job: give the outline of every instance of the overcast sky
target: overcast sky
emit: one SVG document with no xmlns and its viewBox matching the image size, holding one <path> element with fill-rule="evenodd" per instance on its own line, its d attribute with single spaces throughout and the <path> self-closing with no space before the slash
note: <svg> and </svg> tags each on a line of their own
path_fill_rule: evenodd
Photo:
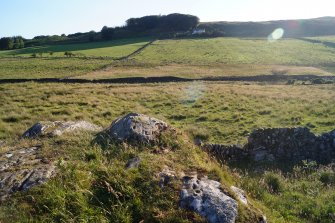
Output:
<svg viewBox="0 0 335 223">
<path fill-rule="evenodd" d="M 27 38 L 39 35 L 67 34 L 78 32 L 84 32 L 94 30 L 99 32 L 104 25 L 111 27 L 123 25 L 128 18 L 162 14 L 163 15 L 176 12 L 195 15 L 199 17 L 202 22 L 207 21 L 257 21 L 287 19 L 297 19 L 312 18 L 326 16 L 335 16 L 335 0 L 222 0 L 123 0 L 119 1 L 113 0 L 0 0 L 0 37 L 6 36 L 21 35 Z"/>
</svg>

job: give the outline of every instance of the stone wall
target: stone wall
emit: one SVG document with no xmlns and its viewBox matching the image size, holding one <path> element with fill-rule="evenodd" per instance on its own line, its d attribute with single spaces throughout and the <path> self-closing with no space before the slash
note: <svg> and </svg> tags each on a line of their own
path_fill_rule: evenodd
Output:
<svg viewBox="0 0 335 223">
<path fill-rule="evenodd" d="M 319 162 L 317 163 L 326 164 L 335 161 L 335 130 L 321 135 L 314 135 L 308 128 L 300 127 L 298 128 L 278 128 L 258 129 L 252 132 L 248 138 L 248 143 L 241 147 L 233 145 L 232 146 L 213 144 L 206 144 L 202 146 L 203 149 L 221 161 L 236 161 L 240 159 L 247 158 L 253 161 L 259 162 L 288 161 L 295 163 L 305 160 L 313 160 Z"/>
</svg>

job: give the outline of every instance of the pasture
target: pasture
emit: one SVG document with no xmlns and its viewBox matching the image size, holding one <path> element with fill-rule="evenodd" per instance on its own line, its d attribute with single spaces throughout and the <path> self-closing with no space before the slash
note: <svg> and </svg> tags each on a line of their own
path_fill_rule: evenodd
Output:
<svg viewBox="0 0 335 223">
<path fill-rule="evenodd" d="M 192 78 L 222 76 L 239 76 L 280 74 L 295 75 L 331 75 L 335 72 L 334 67 L 335 61 L 334 57 L 335 49 L 320 43 L 312 43 L 305 40 L 285 39 L 274 42 L 269 42 L 263 39 L 215 38 L 211 39 L 158 40 L 127 60 L 119 61 L 117 59 L 131 54 L 147 43 L 150 39 L 140 39 L 120 40 L 82 44 L 58 45 L 23 49 L 12 51 L 0 51 L 0 78 L 7 78 L 71 77 L 93 79 L 128 77 L 172 76 Z M 73 58 L 63 56 L 68 51 L 77 55 Z M 11 54 L 25 58 L 7 57 Z M 33 53 L 37 53 L 36 58 L 30 58 Z M 39 52 L 45 52 L 40 57 Z M 53 55 L 46 53 L 54 51 Z"/>
<path fill-rule="evenodd" d="M 126 56 L 131 53 L 135 51 L 142 46 L 149 42 L 151 40 L 148 38 L 138 38 L 136 39 L 126 39 L 107 41 L 102 42 L 80 43 L 72 44 L 56 45 L 52 45 L 31 47 L 20 49 L 8 51 L 0 51 L 0 57 L 3 56 L 16 56 L 31 57 L 33 53 L 37 56 L 52 57 L 63 57 L 65 52 L 71 52 L 75 54 L 75 56 L 85 57 L 108 57 L 117 58 Z"/>
<path fill-rule="evenodd" d="M 244 162 L 234 166 L 219 163 L 193 144 L 193 139 L 201 139 L 205 142 L 227 144 L 244 144 L 249 133 L 254 129 L 263 128 L 306 126 L 317 135 L 335 129 L 335 84 L 251 82 L 218 82 L 192 81 L 194 82 L 142 84 L 98 84 L 22 83 L 0 84 L 0 149 L 3 153 L 9 149 L 42 145 L 44 155 L 52 159 L 60 170 L 59 176 L 28 192 L 16 193 L 13 198 L 0 208 L 0 222 L 10 219 L 19 222 L 25 221 L 48 222 L 128 222 L 144 220 L 148 222 L 203 222 L 199 216 L 182 210 L 176 206 L 180 195 L 176 192 L 180 185 L 173 184 L 162 191 L 159 187 L 155 174 L 165 165 L 183 172 L 191 170 L 199 171 L 220 182 L 228 192 L 231 185 L 237 185 L 246 191 L 251 208 L 263 212 L 270 222 L 331 222 L 335 209 L 335 184 L 334 165 L 318 166 L 314 163 L 303 162 L 287 172 L 268 166 L 264 169 L 245 170 Z M 134 52 L 147 43 L 150 39 L 138 39 L 80 44 L 38 47 L 0 53 L 0 79 L 17 78 L 72 78 L 95 79 L 129 77 L 172 76 L 192 78 L 228 76 L 287 75 L 305 75 L 334 76 L 335 49 L 322 43 L 313 43 L 306 40 L 288 39 L 272 42 L 262 39 L 217 38 L 200 39 L 184 39 L 158 40 L 127 60 L 116 60 Z M 65 121 L 85 120 L 107 128 L 116 118 L 131 112 L 143 113 L 163 120 L 176 128 L 177 138 L 164 138 L 163 144 L 175 149 L 167 153 L 155 153 L 157 148 L 148 148 L 111 144 L 106 147 L 92 143 L 95 134 L 69 135 L 53 138 L 21 140 L 21 133 L 38 121 Z M 248 223 L 255 217 L 247 207 L 239 204 L 239 216 L 236 223 Z M 123 170 L 128 159 L 138 156 L 142 159 L 140 168 L 128 171 Z M 71 51 L 79 57 L 63 57 L 65 51 Z M 43 52 L 42 57 L 31 58 L 31 54 Z"/>
<path fill-rule="evenodd" d="M 3 150 L 16 143 L 22 133 L 34 123 L 43 120 L 86 120 L 107 128 L 115 118 L 130 112 L 141 112 L 165 120 L 184 134 L 190 144 L 193 138 L 200 138 L 208 142 L 244 144 L 247 134 L 255 128 L 273 127 L 307 126 L 317 134 L 335 129 L 334 85 L 264 85 L 245 83 L 219 83 L 191 82 L 193 83 L 119 85 L 89 84 L 41 84 L 33 83 L 0 85 L 0 92 L 2 99 L 2 108 L 0 112 L 0 141 L 5 142 Z M 89 201 L 95 193 L 91 187 L 98 179 L 105 179 L 105 174 L 112 173 L 114 185 L 138 185 L 138 179 L 155 182 L 154 172 L 159 170 L 161 164 L 171 165 L 182 170 L 186 168 L 198 168 L 219 180 L 225 185 L 229 184 L 241 185 L 248 193 L 249 201 L 263 212 L 271 222 L 296 222 L 317 221 L 328 218 L 334 207 L 334 182 L 325 185 L 323 175 L 332 177 L 333 171 L 331 166 L 311 169 L 312 174 L 304 172 L 306 167 L 297 166 L 291 174 L 269 168 L 265 173 L 246 172 L 238 168 L 230 169 L 226 166 L 218 168 L 214 161 L 187 144 L 179 144 L 183 149 L 164 155 L 156 155 L 149 152 L 141 153 L 135 148 L 126 148 L 112 147 L 108 150 L 104 151 L 89 143 L 93 136 L 85 134 L 81 136 L 66 136 L 45 141 L 20 141 L 21 146 L 40 143 L 46 148 L 44 152 L 50 156 L 56 152 L 67 158 L 69 164 L 63 167 L 61 177 L 54 180 L 44 186 L 32 191 L 29 195 L 17 194 L 7 207 L 1 209 L 0 219 L 9 217 L 13 212 L 18 220 L 32 218 L 31 214 L 38 210 L 40 221 L 55 221 L 60 218 L 67 222 L 75 219 L 105 221 L 109 219 L 119 220 L 123 218 L 132 219 L 142 213 L 134 213 L 134 209 L 114 206 L 112 215 L 98 211 L 97 206 L 92 206 Z M 148 213 L 154 213 L 158 201 L 162 206 L 163 219 L 149 215 L 145 217 L 157 221 L 172 219 L 180 221 L 185 218 L 185 214 L 173 206 L 178 199 L 172 189 L 166 190 L 163 194 L 151 184 L 150 189 L 154 199 L 144 204 L 137 200 L 138 193 L 145 193 L 149 187 L 121 190 L 133 198 L 126 201 L 127 207 L 137 207 Z M 137 155 L 141 156 L 144 167 L 137 171 L 124 172 L 123 167 L 128 158 Z M 242 205 L 239 209 L 241 216 L 236 222 L 249 222 L 250 214 Z M 278 182 L 280 194 L 272 192 L 269 187 Z M 67 203 L 75 198 L 77 204 L 68 211 Z M 158 198 L 163 195 L 166 200 L 162 203 Z M 92 161 L 87 161 L 88 157 L 94 157 Z M 33 203 L 28 197 L 34 197 Z"/>
</svg>

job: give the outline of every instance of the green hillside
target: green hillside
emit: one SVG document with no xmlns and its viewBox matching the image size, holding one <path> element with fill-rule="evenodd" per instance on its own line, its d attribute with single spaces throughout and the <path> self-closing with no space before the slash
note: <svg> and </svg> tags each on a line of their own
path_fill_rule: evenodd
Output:
<svg viewBox="0 0 335 223">
<path fill-rule="evenodd" d="M 29 48 L 13 51 L 1 51 L 0 55 L 7 57 L 0 58 L 0 78 L 8 78 L 75 77 L 92 79 L 101 78 L 154 76 L 174 76 L 192 78 L 214 76 L 244 76 L 282 73 L 292 75 L 301 74 L 324 75 L 332 75 L 335 71 L 334 48 L 321 42 L 314 43 L 306 39 L 284 39 L 274 42 L 270 42 L 264 39 L 216 38 L 200 39 L 183 39 L 157 40 L 140 52 L 127 60 L 119 61 L 115 59 L 129 55 L 137 50 L 149 41 L 144 39 L 114 40 L 116 41 L 81 44 L 44 46 L 44 48 Z M 16 52 L 15 56 L 29 57 L 29 59 L 22 59 L 14 57 L 8 57 L 9 52 Z M 63 54 L 68 51 L 73 52 L 75 58 L 67 57 Z M 39 55 L 38 52 L 48 52 L 53 51 L 53 55 L 46 53 Z M 37 53 L 35 58 L 31 58 L 31 53 Z M 84 59 L 91 56 L 95 58 Z"/>
<path fill-rule="evenodd" d="M 81 43 L 74 44 L 56 45 L 50 45 L 34 47 L 30 47 L 22 49 L 6 51 L 0 51 L 0 56 L 20 56 L 31 57 L 35 52 L 36 56 L 41 56 L 40 53 L 43 53 L 42 56 L 49 57 L 57 57 L 64 56 L 64 52 L 68 51 L 73 53 L 77 56 L 98 57 L 110 57 L 117 58 L 125 56 L 135 51 L 139 48 L 147 43 L 151 39 L 147 38 L 140 38 L 136 39 L 124 39 L 108 41 L 101 42 Z"/>
</svg>

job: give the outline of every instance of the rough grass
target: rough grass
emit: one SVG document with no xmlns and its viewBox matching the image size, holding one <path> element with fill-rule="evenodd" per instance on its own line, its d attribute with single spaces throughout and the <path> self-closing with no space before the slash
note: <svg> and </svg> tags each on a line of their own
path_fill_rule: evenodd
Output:
<svg viewBox="0 0 335 223">
<path fill-rule="evenodd" d="M 246 134 L 254 128 L 267 127 L 308 126 L 317 133 L 335 129 L 334 85 L 295 86 L 279 85 L 266 85 L 231 83 L 205 83 L 197 82 L 181 84 L 139 85 L 44 84 L 29 83 L 0 85 L 2 105 L 0 112 L 0 140 L 5 140 L 7 145 L 25 146 L 38 143 L 43 145 L 43 151 L 46 156 L 58 155 L 56 159 L 61 170 L 59 176 L 43 186 L 37 187 L 26 193 L 18 193 L 7 204 L 0 207 L 0 219 L 5 222 L 9 220 L 16 222 L 79 222 L 131 222 L 144 220 L 146 222 L 202 222 L 198 215 L 181 210 L 177 207 L 179 182 L 163 190 L 158 187 L 158 179 L 156 175 L 165 165 L 180 172 L 196 170 L 222 182 L 226 189 L 233 184 L 241 187 L 248 192 L 252 207 L 261 209 L 267 216 L 271 222 L 330 222 L 334 204 L 334 170 L 328 168 L 312 169 L 311 174 L 302 174 L 306 169 L 297 167 L 293 173 L 285 175 L 278 171 L 260 173 L 246 172 L 237 168 L 232 173 L 227 166 L 220 167 L 204 153 L 190 145 L 193 137 L 201 137 L 206 141 L 224 143 L 244 143 Z M 135 111 L 148 114 L 164 120 L 189 135 L 190 140 L 185 135 L 164 137 L 165 144 L 175 148 L 173 152 L 158 154 L 152 153 L 152 149 L 119 146 L 114 144 L 101 145 L 92 143 L 94 136 L 88 134 L 62 137 L 39 142 L 27 140 L 17 144 L 18 137 L 34 123 L 41 120 L 87 120 L 106 127 L 116 118 L 126 113 Z M 125 171 L 124 166 L 127 160 L 138 155 L 142 161 L 140 169 Z M 253 215 L 241 204 L 239 222 L 253 222 Z"/>
<path fill-rule="evenodd" d="M 213 66 L 205 65 L 204 66 L 194 65 L 171 64 L 165 65 L 147 65 L 138 63 L 126 64 L 119 63 L 119 64 L 114 63 L 113 65 L 104 69 L 88 73 L 81 76 L 76 76 L 76 78 L 95 79 L 113 78 L 132 77 L 172 76 L 186 78 L 216 77 L 223 76 L 246 76 L 269 75 L 275 75 L 279 73 L 287 75 L 332 75 L 332 73 L 323 70 L 319 68 L 312 67 L 296 66 L 263 65 L 242 64 L 230 65 L 217 65 Z"/>
<path fill-rule="evenodd" d="M 0 85 L 0 90 L 2 101 L 2 106 L 0 113 L 1 138 L 13 137 L 17 136 L 27 127 L 40 120 L 74 120 L 84 119 L 107 127 L 112 120 L 121 115 L 130 112 L 141 112 L 161 118 L 186 131 L 195 128 L 203 129 L 205 133 L 209 135 L 209 140 L 213 142 L 230 143 L 236 143 L 244 139 L 246 134 L 255 128 L 268 127 L 309 126 L 316 134 L 334 129 L 335 105 L 334 106 L 335 90 L 334 85 L 265 85 L 233 83 L 213 83 L 193 82 L 195 83 L 171 84 L 127 85 L 62 84 L 38 84 L 34 83 L 16 84 L 6 84 Z"/>
<path fill-rule="evenodd" d="M 68 51 L 73 53 L 79 56 L 108 57 L 112 57 L 117 58 L 129 55 L 130 54 L 150 41 L 150 39 L 146 38 L 140 38 L 136 39 L 125 39 L 109 41 L 102 42 L 82 43 L 77 44 L 55 45 L 49 45 L 45 46 L 31 47 L 22 49 L 7 51 L 0 51 L 0 56 L 22 56 L 29 57 L 35 53 L 39 56 L 39 53 L 43 53 L 42 56 L 51 57 L 55 57 L 64 56 L 64 52 Z M 54 54 L 49 55 L 51 51 Z"/>
<path fill-rule="evenodd" d="M 52 140 L 42 141 L 45 155 L 52 154 L 57 150 L 57 154 L 65 158 L 57 158 L 61 171 L 59 176 L 45 185 L 35 188 L 27 193 L 18 193 L 8 204 L 1 206 L 1 220 L 14 219 L 18 222 L 33 221 L 64 222 L 130 222 L 144 220 L 148 222 L 201 222 L 199 216 L 178 209 L 176 205 L 178 200 L 178 183 L 164 190 L 158 188 L 157 172 L 165 165 L 179 171 L 197 170 L 219 180 L 227 187 L 232 184 L 238 184 L 250 194 L 252 205 L 261 209 L 272 222 L 304 222 L 313 221 L 328 222 L 334 203 L 331 197 L 334 191 L 333 169 L 321 169 L 310 175 L 305 174 L 285 175 L 277 172 L 252 175 L 239 170 L 232 174 L 226 167 L 220 168 L 203 153 L 183 140 L 176 143 L 170 140 L 166 144 L 176 146 L 175 151 L 162 155 L 132 147 L 125 147 L 112 144 L 102 147 L 97 144 L 91 144 L 94 136 L 85 134 L 81 136 L 65 136 Z M 3 103 L 0 122 L 1 138 L 8 141 L 7 145 L 14 144 L 21 133 L 35 122 L 41 120 L 75 120 L 84 119 L 107 127 L 117 117 L 131 111 L 143 112 L 165 120 L 192 136 L 197 135 L 201 136 L 206 140 L 224 143 L 243 141 L 247 132 L 254 128 L 305 125 L 310 125 L 314 132 L 328 131 L 335 128 L 334 117 L 334 85 L 314 86 L 257 85 L 206 83 L 147 85 L 72 85 L 27 83 L 0 86 Z M 143 165 L 137 170 L 124 171 L 124 166 L 128 159 L 139 155 Z M 240 205 L 240 216 L 238 222 L 250 222 L 252 217 L 249 210 Z M 26 147 L 30 141 L 22 142 Z M 326 197 L 331 198 L 325 203 Z"/>
<path fill-rule="evenodd" d="M 158 187 L 160 178 L 156 175 L 163 169 L 167 167 L 181 174 L 197 171 L 221 182 L 224 188 L 229 191 L 229 185 L 234 184 L 234 180 L 230 176 L 228 171 L 209 159 L 205 153 L 187 143 L 182 135 L 172 135 L 168 133 L 160 141 L 173 150 L 168 153 L 153 153 L 153 148 L 144 148 L 133 146 L 109 144 L 105 147 L 101 147 L 97 144 L 92 144 L 93 136 L 88 134 L 62 136 L 55 139 L 46 139 L 42 140 L 44 156 L 50 156 L 58 165 L 59 171 L 58 176 L 46 184 L 32 189 L 28 192 L 17 193 L 7 202 L 0 206 L 0 222 L 6 222 L 142 222 L 206 222 L 196 214 L 178 208 L 179 192 L 182 183 L 176 180 L 163 188 Z M 239 207 L 241 223 L 255 220 L 249 209 L 243 205 Z M 125 165 L 129 159 L 139 155 L 141 161 L 140 168 L 125 170 Z M 25 145 L 36 143 L 25 141 Z"/>
</svg>

